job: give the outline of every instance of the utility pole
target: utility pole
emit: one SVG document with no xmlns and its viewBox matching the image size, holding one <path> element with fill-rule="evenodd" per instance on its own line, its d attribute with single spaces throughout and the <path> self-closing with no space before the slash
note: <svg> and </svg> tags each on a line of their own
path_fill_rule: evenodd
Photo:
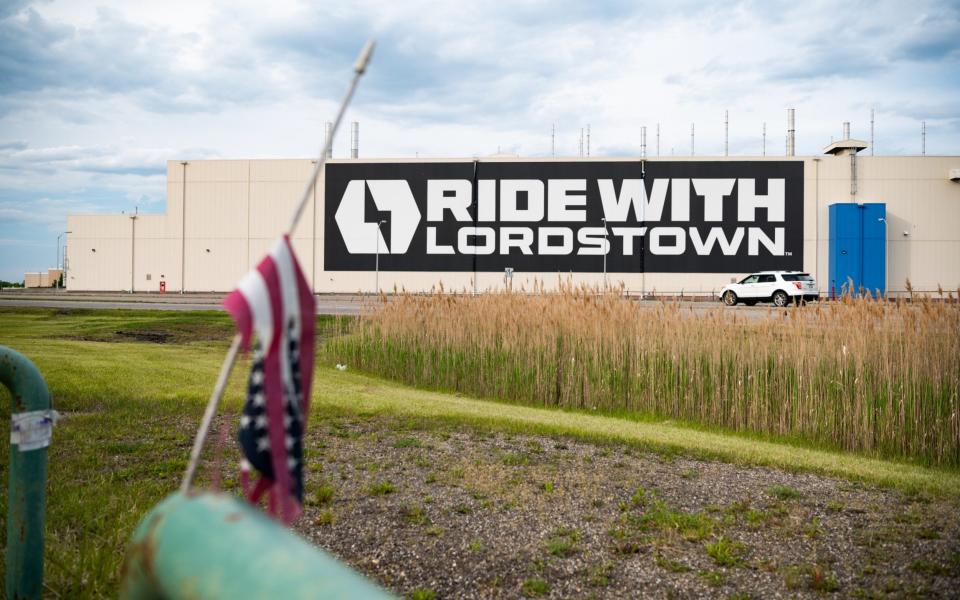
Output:
<svg viewBox="0 0 960 600">
<path fill-rule="evenodd" d="M 138 216 L 138 207 L 136 207 L 134 215 L 130 215 L 131 223 L 131 280 L 130 293 L 133 294 L 135 287 L 135 222 Z"/>
</svg>

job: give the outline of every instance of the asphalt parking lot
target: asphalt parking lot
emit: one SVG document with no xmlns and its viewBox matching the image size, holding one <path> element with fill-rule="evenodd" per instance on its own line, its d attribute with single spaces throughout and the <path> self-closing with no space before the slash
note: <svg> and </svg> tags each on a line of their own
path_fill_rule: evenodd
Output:
<svg viewBox="0 0 960 600">
<path fill-rule="evenodd" d="M 88 309 L 173 310 L 191 311 L 204 310 L 222 310 L 222 301 L 225 294 L 211 293 L 169 294 L 147 293 L 105 293 L 67 292 L 63 290 L 6 290 L 0 291 L 0 307 L 24 307 Z M 332 315 L 357 315 L 377 301 L 377 296 L 353 294 L 316 295 L 317 314 Z M 699 313 L 718 308 L 752 318 L 756 318 L 777 313 L 787 309 L 777 309 L 771 304 L 762 304 L 751 307 L 740 305 L 725 308 L 720 302 L 703 298 L 695 300 L 679 300 L 680 307 Z M 661 304 L 665 299 L 634 300 L 641 307 L 655 307 Z"/>
</svg>

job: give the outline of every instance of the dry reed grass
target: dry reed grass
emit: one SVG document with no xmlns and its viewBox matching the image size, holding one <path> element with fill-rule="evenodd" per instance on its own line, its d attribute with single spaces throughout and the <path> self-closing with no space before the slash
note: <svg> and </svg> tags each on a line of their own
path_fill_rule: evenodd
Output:
<svg viewBox="0 0 960 600">
<path fill-rule="evenodd" d="M 927 464 L 960 467 L 960 304 L 922 299 L 912 303 L 845 298 L 841 301 L 772 311 L 766 318 L 750 319 L 741 311 L 722 308 L 695 309 L 668 302 L 644 308 L 618 294 L 598 294 L 595 289 L 566 287 L 559 293 L 516 293 L 401 295 L 380 303 L 327 344 L 329 358 L 409 384 L 496 398 L 529 405 L 618 412 L 623 411 L 804 440 L 879 457 L 912 459 Z"/>
</svg>

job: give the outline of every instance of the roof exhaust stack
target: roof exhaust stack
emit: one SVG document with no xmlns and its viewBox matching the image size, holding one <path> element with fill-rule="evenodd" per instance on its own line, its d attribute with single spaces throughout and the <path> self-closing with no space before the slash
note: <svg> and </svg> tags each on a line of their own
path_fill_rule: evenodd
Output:
<svg viewBox="0 0 960 600">
<path fill-rule="evenodd" d="M 333 154 L 332 148 L 332 144 L 330 144 L 332 133 L 333 126 L 332 122 L 325 122 L 325 134 L 324 138 L 325 144 L 329 149 L 327 153 L 327 159 L 332 158 Z"/>
<path fill-rule="evenodd" d="M 788 111 L 787 145 L 786 152 L 787 156 L 795 156 L 795 109 L 791 108 Z"/>
<path fill-rule="evenodd" d="M 724 156 L 729 156 L 729 111 L 725 109 L 724 120 Z"/>
<path fill-rule="evenodd" d="M 351 159 L 358 159 L 359 143 L 359 123 L 355 121 L 351 123 Z"/>
<path fill-rule="evenodd" d="M 843 122 L 843 135 L 842 139 L 847 140 L 851 139 L 850 132 L 850 123 L 848 122 Z"/>
</svg>

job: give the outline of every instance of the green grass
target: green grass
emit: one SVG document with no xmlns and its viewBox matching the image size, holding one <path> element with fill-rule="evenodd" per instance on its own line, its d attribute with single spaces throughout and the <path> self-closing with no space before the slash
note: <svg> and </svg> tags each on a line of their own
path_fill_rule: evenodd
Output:
<svg viewBox="0 0 960 600">
<path fill-rule="evenodd" d="M 233 329 L 225 314 L 212 312 L 108 311 L 0 308 L 0 341 L 34 360 L 48 382 L 55 408 L 64 415 L 55 430 L 49 460 L 45 583 L 53 595 L 72 598 L 116 597 L 120 564 L 131 532 L 145 513 L 179 485 L 194 434 Z M 624 444 L 632 448 L 821 473 L 933 495 L 960 496 L 960 473 L 830 451 L 803 448 L 661 422 L 631 420 L 576 412 L 519 406 L 419 390 L 350 370 L 343 372 L 321 363 L 317 368 L 312 410 L 315 426 L 339 416 L 358 418 L 380 415 L 442 432 L 450 427 Z M 237 419 L 248 365 L 245 358 L 234 371 L 220 414 Z M 698 537 L 697 516 L 673 518 L 667 509 L 648 518 Z M 308 490 L 308 500 L 324 507 L 332 502 L 334 490 L 321 486 Z M 10 399 L 0 387 L 0 419 L 9 423 Z M 6 493 L 0 493 L 0 531 L 6 531 Z M 154 341 L 145 340 L 117 332 L 150 332 Z M 0 473 L 7 473 L 8 453 L 0 453 Z M 231 473 L 233 457 L 225 457 L 224 473 Z M 645 495 L 643 501 L 648 513 L 656 501 Z M 323 522 L 333 522 L 333 511 L 320 515 Z M 230 475 L 222 484 L 226 489 L 236 485 Z M 330 326 L 333 320 L 320 319 L 321 330 Z M 371 487 L 384 493 L 388 486 Z"/>
<path fill-rule="evenodd" d="M 742 543 L 732 541 L 722 536 L 714 542 L 704 544 L 705 550 L 718 566 L 727 567 L 732 567 L 741 564 L 743 560 L 744 547 Z"/>
<path fill-rule="evenodd" d="M 558 529 L 551 533 L 545 542 L 545 546 L 549 555 L 560 557 L 566 557 L 575 553 L 577 544 L 581 538 L 580 533 L 575 529 Z"/>
<path fill-rule="evenodd" d="M 389 481 L 383 480 L 385 481 L 380 481 L 370 486 L 369 491 L 370 495 L 375 496 L 383 496 L 395 493 L 397 488 L 394 484 Z"/>
<path fill-rule="evenodd" d="M 388 415 L 398 417 L 413 417 L 423 422 L 431 420 L 519 434 L 570 436 L 589 441 L 623 443 L 652 451 L 718 459 L 736 463 L 777 467 L 792 471 L 807 471 L 895 488 L 910 492 L 926 492 L 937 495 L 960 495 L 960 469 L 927 467 L 907 462 L 870 458 L 856 454 L 790 445 L 685 426 L 672 421 L 641 421 L 556 409 L 536 408 L 476 399 L 417 389 L 354 371 L 341 372 L 328 367 L 318 369 L 319 401 L 329 408 L 351 413 Z"/>
<path fill-rule="evenodd" d="M 779 500 L 783 500 L 798 499 L 802 497 L 802 493 L 792 487 L 778 484 L 775 484 L 768 489 L 768 492 Z"/>
<path fill-rule="evenodd" d="M 543 596 L 549 593 L 550 587 L 548 583 L 541 579 L 532 578 L 526 580 L 522 583 L 521 590 L 524 597 L 536 597 Z"/>
</svg>

